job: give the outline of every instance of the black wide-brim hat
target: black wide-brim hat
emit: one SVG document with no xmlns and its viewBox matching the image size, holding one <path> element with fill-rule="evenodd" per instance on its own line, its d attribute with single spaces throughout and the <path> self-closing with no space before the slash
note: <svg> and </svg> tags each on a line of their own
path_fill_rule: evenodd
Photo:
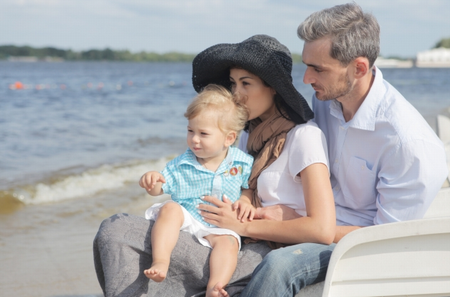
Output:
<svg viewBox="0 0 450 297">
<path fill-rule="evenodd" d="M 296 89 L 292 83 L 292 59 L 289 49 L 274 38 L 266 35 L 255 35 L 239 43 L 233 44 L 218 44 L 208 48 L 197 55 L 193 61 L 193 72 L 192 79 L 194 88 L 198 93 L 206 86 L 211 83 L 222 85 L 230 89 L 230 67 L 237 66 L 242 68 L 258 76 L 275 90 L 283 99 L 305 122 L 313 118 L 314 115 L 308 104 L 304 98 Z"/>
</svg>

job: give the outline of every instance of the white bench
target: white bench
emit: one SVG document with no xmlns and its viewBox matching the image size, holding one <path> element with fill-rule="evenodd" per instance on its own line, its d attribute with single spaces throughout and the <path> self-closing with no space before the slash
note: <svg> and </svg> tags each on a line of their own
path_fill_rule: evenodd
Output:
<svg viewBox="0 0 450 297">
<path fill-rule="evenodd" d="M 295 297 L 327 297 L 336 296 L 349 297 L 356 296 L 360 297 L 367 296 L 450 296 L 450 188 L 442 188 L 423 219 L 381 225 L 363 228 L 352 232 L 345 236 L 336 246 L 332 254 L 325 281 L 305 288 Z"/>
</svg>

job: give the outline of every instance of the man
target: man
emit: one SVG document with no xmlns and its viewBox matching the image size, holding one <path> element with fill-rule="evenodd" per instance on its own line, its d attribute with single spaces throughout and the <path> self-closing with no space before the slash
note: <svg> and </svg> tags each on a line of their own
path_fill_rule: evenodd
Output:
<svg viewBox="0 0 450 297">
<path fill-rule="evenodd" d="M 334 6 L 312 14 L 298 27 L 298 36 L 305 41 L 302 56 L 306 68 L 303 82 L 314 87 L 313 106 L 316 122 L 327 138 L 329 155 L 332 187 L 335 200 L 337 224 L 335 242 L 353 230 L 367 226 L 422 218 L 441 187 L 447 175 L 446 157 L 443 144 L 416 109 L 393 87 L 383 79 L 382 72 L 373 65 L 379 53 L 379 26 L 374 16 L 364 12 L 356 3 Z M 303 252 L 293 253 L 292 248 L 275 250 L 269 253 L 253 273 L 252 279 L 240 296 L 294 296 L 304 287 L 324 280 L 330 254 L 323 254 L 323 248 L 301 248 L 306 244 L 300 244 L 296 247 Z M 280 209 L 284 214 L 284 218 L 289 217 L 289 210 L 279 207 L 275 209 L 260 210 L 266 218 L 276 218 Z"/>
</svg>

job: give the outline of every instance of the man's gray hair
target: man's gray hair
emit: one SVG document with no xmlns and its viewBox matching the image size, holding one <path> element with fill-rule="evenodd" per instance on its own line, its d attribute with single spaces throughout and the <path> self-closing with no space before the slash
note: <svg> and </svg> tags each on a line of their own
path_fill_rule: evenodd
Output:
<svg viewBox="0 0 450 297">
<path fill-rule="evenodd" d="M 332 43 L 330 53 L 331 57 L 338 60 L 342 65 L 346 66 L 357 57 L 366 57 L 369 61 L 369 66 L 372 67 L 380 52 L 380 28 L 376 19 L 372 14 L 363 12 L 360 6 L 355 3 L 346 3 L 348 4 L 339 5 L 313 13 L 303 22 L 299 26 L 297 32 L 298 36 L 306 42 L 314 41 L 323 37 L 330 37 Z"/>
</svg>

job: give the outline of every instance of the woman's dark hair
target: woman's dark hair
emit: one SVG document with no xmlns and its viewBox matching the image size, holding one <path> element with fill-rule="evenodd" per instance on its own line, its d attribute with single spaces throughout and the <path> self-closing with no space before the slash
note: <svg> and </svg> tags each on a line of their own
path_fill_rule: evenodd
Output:
<svg viewBox="0 0 450 297">
<path fill-rule="evenodd" d="M 280 114 L 286 119 L 291 121 L 298 125 L 298 124 L 302 124 L 305 123 L 305 122 L 302 117 L 295 112 L 277 92 L 274 97 L 274 99 L 275 105 Z M 238 69 L 242 69 L 247 71 L 246 69 L 238 65 L 233 65 L 229 68 L 231 69 L 235 68 Z M 243 130 L 247 132 L 249 127 L 249 122 L 247 122 Z M 261 79 L 263 83 L 266 87 L 271 87 L 267 82 Z M 230 89 L 231 91 L 231 86 L 228 86 Z"/>
<path fill-rule="evenodd" d="M 281 96 L 277 93 L 274 98 L 275 104 L 278 110 L 283 117 L 293 122 L 298 125 L 298 124 L 302 124 L 305 123 L 305 122 L 302 117 L 295 112 L 284 100 Z"/>
<path fill-rule="evenodd" d="M 305 123 L 301 116 L 296 113 L 285 101 L 277 92 L 274 97 L 274 101 L 277 108 L 277 109 L 284 118 L 293 122 L 298 125 L 298 124 L 302 124 Z M 263 80 L 264 85 L 268 86 L 266 87 L 271 87 L 268 83 Z"/>
</svg>

